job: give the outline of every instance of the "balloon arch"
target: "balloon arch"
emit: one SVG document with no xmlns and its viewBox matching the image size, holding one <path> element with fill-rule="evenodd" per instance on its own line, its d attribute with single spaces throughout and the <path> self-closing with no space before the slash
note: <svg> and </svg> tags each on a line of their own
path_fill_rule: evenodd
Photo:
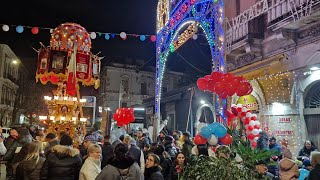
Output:
<svg viewBox="0 0 320 180">
<path fill-rule="evenodd" d="M 160 121 L 160 109 L 161 89 L 164 71 L 167 58 L 170 52 L 174 52 L 197 32 L 197 28 L 199 27 L 203 29 L 211 50 L 212 60 L 212 71 L 216 71 L 225 72 L 224 54 L 224 32 L 223 28 L 224 16 L 224 4 L 223 0 L 160 0 L 158 4 L 157 15 L 157 31 L 156 54 L 156 76 L 155 99 L 155 113 L 158 124 Z M 180 32 L 185 26 L 188 26 L 186 30 L 182 32 Z M 221 106 L 226 107 L 226 102 L 223 102 Z M 155 129 L 155 133 L 159 131 L 159 129 Z"/>
</svg>

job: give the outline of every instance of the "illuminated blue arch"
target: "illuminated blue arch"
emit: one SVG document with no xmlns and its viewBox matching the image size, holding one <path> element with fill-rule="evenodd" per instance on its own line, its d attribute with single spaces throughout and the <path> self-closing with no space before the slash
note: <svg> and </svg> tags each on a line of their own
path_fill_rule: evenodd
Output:
<svg viewBox="0 0 320 180">
<path fill-rule="evenodd" d="M 212 71 L 225 71 L 224 54 L 224 47 L 223 43 L 224 39 L 224 32 L 223 28 L 224 16 L 224 5 L 223 0 L 181 0 L 175 8 L 170 12 L 169 19 L 166 23 L 164 27 L 159 30 L 157 34 L 156 51 L 156 70 L 155 105 L 155 112 L 158 118 L 160 118 L 160 110 L 161 88 L 162 84 L 163 76 L 165 69 L 167 58 L 170 52 L 170 47 L 175 38 L 179 34 L 179 30 L 185 26 L 186 24 L 196 22 L 198 26 L 202 28 L 205 34 L 210 47 L 212 58 Z M 183 6 L 187 6 L 187 9 L 182 13 L 181 9 Z M 177 19 L 177 15 L 180 11 L 181 17 L 178 21 Z M 163 1 L 159 1 L 160 4 Z"/>
</svg>

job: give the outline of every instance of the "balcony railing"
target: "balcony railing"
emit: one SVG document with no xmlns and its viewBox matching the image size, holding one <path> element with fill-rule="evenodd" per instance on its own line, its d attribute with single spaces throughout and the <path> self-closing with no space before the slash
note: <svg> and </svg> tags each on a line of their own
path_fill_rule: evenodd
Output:
<svg viewBox="0 0 320 180">
<path fill-rule="evenodd" d="M 227 20 L 226 28 L 226 36 L 227 50 L 230 52 L 232 49 L 232 45 L 244 39 L 248 35 L 252 37 L 251 35 L 256 33 L 251 31 L 253 27 L 254 29 L 261 28 L 265 29 L 270 28 L 280 28 L 284 26 L 292 21 L 296 21 L 304 17 L 311 15 L 315 10 L 316 6 L 320 5 L 320 0 L 261 0 L 255 5 L 249 9 L 243 12 L 236 17 Z M 258 18 L 260 22 L 258 26 L 249 24 L 251 22 L 255 22 Z M 261 8 L 266 5 L 264 4 L 268 4 L 266 8 Z M 265 16 L 266 21 L 263 20 Z M 261 36 L 261 34 L 257 36 Z"/>
</svg>

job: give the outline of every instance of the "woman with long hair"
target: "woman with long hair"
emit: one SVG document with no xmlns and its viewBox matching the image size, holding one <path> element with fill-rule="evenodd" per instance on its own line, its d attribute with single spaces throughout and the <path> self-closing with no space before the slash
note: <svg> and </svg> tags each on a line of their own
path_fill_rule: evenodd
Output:
<svg viewBox="0 0 320 180">
<path fill-rule="evenodd" d="M 101 162 L 102 152 L 101 147 L 97 144 L 92 144 L 94 145 L 90 145 L 88 149 L 88 155 L 89 155 L 82 167 L 80 171 L 79 180 L 94 180 L 98 175 L 101 171 Z"/>
<path fill-rule="evenodd" d="M 318 150 L 314 144 L 311 140 L 306 140 L 304 144 L 304 147 L 299 151 L 298 158 L 299 160 L 310 159 L 310 155 L 312 151 L 318 151 Z"/>
<path fill-rule="evenodd" d="M 45 160 L 44 158 L 40 157 L 41 149 L 42 145 L 40 141 L 34 141 L 30 143 L 29 143 L 27 147 L 27 152 L 26 159 L 20 162 L 17 168 L 16 173 L 16 179 L 23 180 L 39 180 L 40 178 L 40 172 L 43 164 Z"/>
<path fill-rule="evenodd" d="M 160 159 L 158 155 L 154 154 L 149 154 L 147 157 L 146 163 L 145 176 L 145 180 L 164 180 L 164 178 L 162 174 L 161 175 Z"/>
<path fill-rule="evenodd" d="M 184 154 L 182 152 L 178 152 L 175 158 L 174 163 L 174 164 L 171 169 L 170 176 L 171 180 L 179 180 L 180 176 L 183 172 L 184 167 L 187 165 L 186 159 Z"/>
</svg>

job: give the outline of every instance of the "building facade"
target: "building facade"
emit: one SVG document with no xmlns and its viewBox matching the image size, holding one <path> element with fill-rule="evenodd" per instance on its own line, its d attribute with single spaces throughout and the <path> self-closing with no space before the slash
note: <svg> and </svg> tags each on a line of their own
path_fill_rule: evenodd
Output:
<svg viewBox="0 0 320 180">
<path fill-rule="evenodd" d="M 13 125 L 17 123 L 25 123 L 26 118 L 23 114 L 21 117 L 21 111 L 16 111 L 17 113 L 16 117 L 13 117 L 13 113 L 15 105 L 15 103 L 18 103 L 16 97 L 20 82 L 25 82 L 27 77 L 28 72 L 23 66 L 18 58 L 8 45 L 0 44 L 0 97 L 1 95 L 0 104 L 0 120 L 1 126 L 9 126 Z M 19 101 L 23 101 L 22 97 Z"/>
<path fill-rule="evenodd" d="M 255 111 L 258 115 L 264 130 L 279 140 L 285 139 L 289 140 L 289 145 L 295 155 L 303 146 L 303 142 L 307 139 L 311 139 L 319 148 L 320 142 L 320 124 L 318 120 L 320 116 L 319 103 L 320 86 L 319 82 L 320 56 L 320 1 L 306 0 L 226 0 L 225 4 L 226 8 L 225 12 L 226 16 L 226 33 L 225 40 L 227 52 L 226 61 L 228 71 L 237 75 L 242 75 L 249 79 L 254 88 L 252 97 L 246 97 L 240 102 L 254 107 Z M 239 97 L 232 97 L 232 103 L 239 103 Z"/>
<path fill-rule="evenodd" d="M 143 104 L 143 100 L 154 97 L 155 89 L 154 91 L 155 83 L 155 73 L 154 69 L 150 68 L 146 68 L 147 70 L 140 71 L 136 65 L 132 65 L 116 63 L 111 64 L 102 68 L 101 75 L 101 87 L 99 90 L 99 94 L 97 97 L 97 105 L 101 108 L 108 109 L 114 113 L 119 107 L 127 108 L 125 107 L 136 107 L 137 109 L 135 112 L 136 123 L 139 123 L 145 127 L 149 124 L 149 118 L 145 118 L 147 113 L 147 117 L 155 112 L 153 108 L 146 108 Z M 166 76 L 162 90 L 163 92 L 167 92 L 177 88 L 179 82 L 183 76 L 183 74 L 177 72 L 167 71 Z"/>
</svg>

